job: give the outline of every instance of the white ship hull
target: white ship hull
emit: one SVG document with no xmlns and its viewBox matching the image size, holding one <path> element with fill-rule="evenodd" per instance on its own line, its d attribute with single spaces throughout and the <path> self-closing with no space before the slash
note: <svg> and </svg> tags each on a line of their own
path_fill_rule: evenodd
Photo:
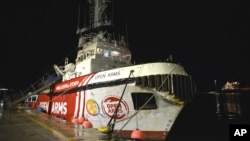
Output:
<svg viewBox="0 0 250 141">
<path fill-rule="evenodd" d="M 120 108 L 118 108 L 114 130 L 118 131 L 118 135 L 129 137 L 126 135 L 137 128 L 146 133 L 151 135 L 147 137 L 150 138 L 157 136 L 161 139 L 164 139 L 171 128 L 178 115 L 181 111 L 184 105 L 180 99 L 174 95 L 173 77 L 165 77 L 165 81 L 162 76 L 169 76 L 173 75 L 180 76 L 184 78 L 190 78 L 185 72 L 182 67 L 176 64 L 168 63 L 149 63 L 147 64 L 137 65 L 89 74 L 56 84 L 54 88 L 54 93 L 52 99 L 52 103 L 51 110 L 48 109 L 49 105 L 44 104 L 44 102 L 48 104 L 48 101 L 40 101 L 39 105 L 43 105 L 43 108 L 52 115 L 70 120 L 73 118 L 79 118 L 83 117 L 92 123 L 94 129 L 107 125 L 112 117 L 115 111 L 121 97 Z M 183 88 L 193 87 L 183 79 L 178 83 L 183 86 Z M 183 93 L 187 97 L 191 97 L 191 88 L 189 92 L 184 90 Z M 163 84 L 168 84 L 168 90 L 163 90 Z M 156 84 L 156 77 L 159 76 L 161 83 Z M 183 98 L 183 102 L 189 100 Z M 143 79 L 147 76 L 147 80 Z M 147 104 L 143 106 L 146 102 Z"/>
</svg>

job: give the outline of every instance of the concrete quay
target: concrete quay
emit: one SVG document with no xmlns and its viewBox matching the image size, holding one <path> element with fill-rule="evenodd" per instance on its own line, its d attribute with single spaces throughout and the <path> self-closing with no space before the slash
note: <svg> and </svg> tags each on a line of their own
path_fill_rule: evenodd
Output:
<svg viewBox="0 0 250 141">
<path fill-rule="evenodd" d="M 88 141 L 98 141 L 103 135 L 95 129 L 91 128 L 85 128 L 81 125 L 76 125 L 72 123 L 59 118 L 53 117 L 44 113 L 29 109 L 21 109 L 23 110 L 18 110 L 2 111 L 0 118 L 0 140 L 7 141 L 19 141 L 17 140 L 23 141 L 27 140 L 44 141 L 44 140 L 49 141 L 83 141 L 81 140 Z"/>
</svg>

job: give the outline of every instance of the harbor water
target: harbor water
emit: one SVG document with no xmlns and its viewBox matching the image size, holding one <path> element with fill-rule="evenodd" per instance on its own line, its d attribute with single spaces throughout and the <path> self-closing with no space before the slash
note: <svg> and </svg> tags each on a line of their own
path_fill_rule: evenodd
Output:
<svg viewBox="0 0 250 141">
<path fill-rule="evenodd" d="M 194 100 L 186 106 L 177 119 L 166 141 L 230 141 L 230 125 L 238 124 L 249 125 L 250 123 L 250 111 L 249 107 L 250 97 L 250 92 L 243 92 L 221 93 L 213 92 L 209 93 L 208 92 L 204 93 L 198 93 Z"/>
</svg>

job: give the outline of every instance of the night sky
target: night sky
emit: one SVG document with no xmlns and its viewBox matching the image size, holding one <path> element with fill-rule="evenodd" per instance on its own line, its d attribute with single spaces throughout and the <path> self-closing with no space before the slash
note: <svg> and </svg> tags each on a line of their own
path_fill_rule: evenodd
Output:
<svg viewBox="0 0 250 141">
<path fill-rule="evenodd" d="M 122 29 L 126 29 L 129 46 L 132 53 L 132 61 L 137 63 L 157 61 L 165 59 L 172 53 L 174 61 L 183 65 L 185 69 L 196 81 L 198 90 L 213 90 L 214 86 L 214 80 L 217 80 L 218 87 L 227 81 L 238 81 L 244 86 L 250 86 L 250 70 L 249 63 L 250 59 L 249 46 L 249 16 L 250 10 L 247 4 L 223 3 L 217 2 L 213 3 L 197 2 L 168 1 L 130 0 L 121 0 L 116 2 L 116 7 L 115 20 L 119 22 L 116 26 Z M 77 42 L 76 30 L 77 26 L 78 6 L 79 0 L 53 0 L 31 1 L 20 1 L 14 0 L 1 4 L 1 16 L 0 20 L 1 24 L 1 52 L 0 87 L 4 87 L 17 90 L 23 90 L 42 77 L 46 72 L 53 70 L 53 64 L 58 64 L 63 62 L 65 57 L 73 56 L 70 60 L 74 61 L 75 57 Z"/>
</svg>

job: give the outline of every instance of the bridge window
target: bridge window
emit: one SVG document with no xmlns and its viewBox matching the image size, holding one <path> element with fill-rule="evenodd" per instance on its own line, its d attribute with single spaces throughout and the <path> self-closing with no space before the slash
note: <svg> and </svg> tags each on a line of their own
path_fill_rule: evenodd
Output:
<svg viewBox="0 0 250 141">
<path fill-rule="evenodd" d="M 103 52 L 104 57 L 109 57 L 109 50 L 104 50 L 104 54 Z"/>
<path fill-rule="evenodd" d="M 30 102 L 36 102 L 37 100 L 37 96 L 32 96 L 32 100 L 31 98 L 32 101 Z"/>
<path fill-rule="evenodd" d="M 120 55 L 120 52 L 116 51 L 111 51 L 111 56 L 116 57 Z"/>
</svg>

